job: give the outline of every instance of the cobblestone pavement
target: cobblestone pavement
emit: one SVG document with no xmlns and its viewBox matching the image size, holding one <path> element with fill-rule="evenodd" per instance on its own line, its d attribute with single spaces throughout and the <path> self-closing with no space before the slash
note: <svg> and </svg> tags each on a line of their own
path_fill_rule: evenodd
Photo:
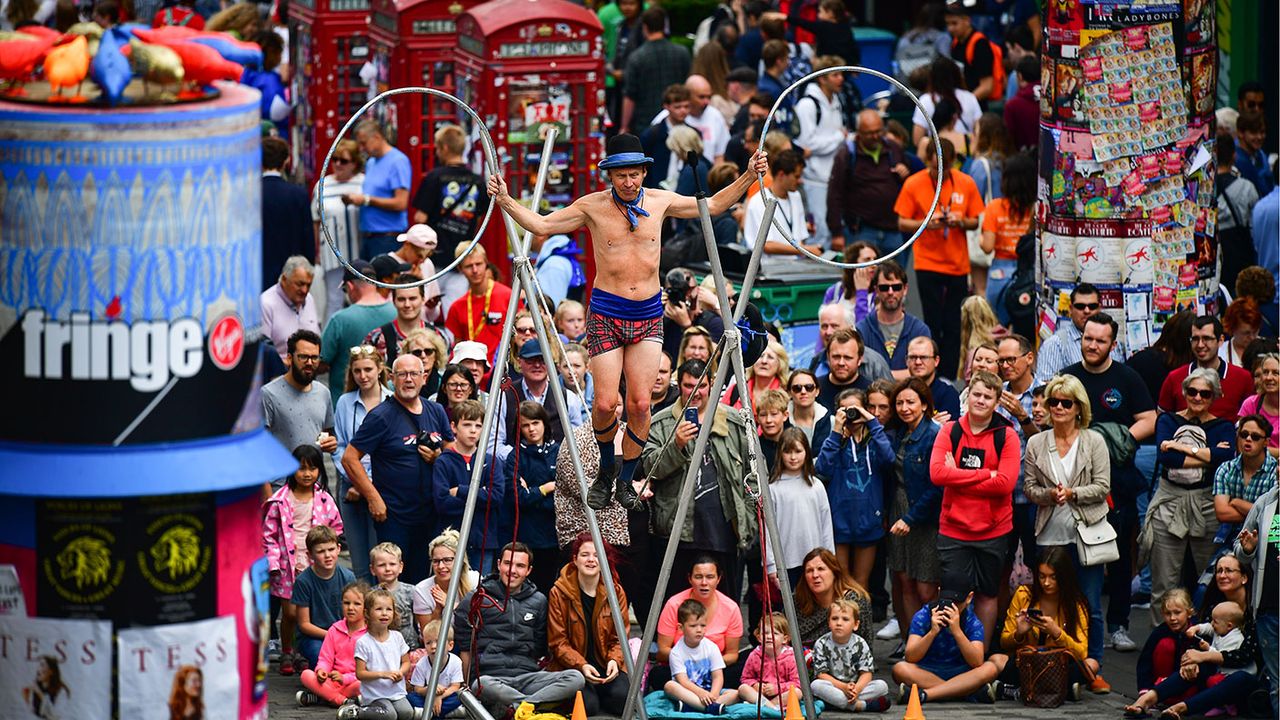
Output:
<svg viewBox="0 0 1280 720">
<path fill-rule="evenodd" d="M 992 705 L 961 703 L 926 704 L 923 709 L 926 717 L 932 720 L 982 720 L 998 718 L 1012 719 L 1085 718 L 1121 718 L 1123 708 L 1136 694 L 1135 668 L 1138 652 L 1120 654 L 1108 649 L 1103 661 L 1103 675 L 1113 687 L 1113 692 L 1107 695 L 1093 695 L 1087 692 L 1080 703 L 1069 702 L 1055 709 L 1033 709 L 1016 702 L 1002 701 Z M 327 708 L 298 707 L 293 698 L 300 685 L 296 677 L 283 677 L 274 672 L 269 678 L 270 717 L 274 720 L 316 720 L 335 717 L 335 710 Z M 896 643 L 876 640 L 874 649 L 877 660 L 877 677 L 884 679 L 896 688 L 890 677 L 888 656 Z M 1151 630 L 1148 612 L 1135 607 L 1131 614 L 1131 634 L 1140 647 Z M 881 716 L 887 718 L 901 718 L 906 708 L 894 706 Z M 855 717 L 845 713 L 823 713 L 824 717 Z"/>
</svg>

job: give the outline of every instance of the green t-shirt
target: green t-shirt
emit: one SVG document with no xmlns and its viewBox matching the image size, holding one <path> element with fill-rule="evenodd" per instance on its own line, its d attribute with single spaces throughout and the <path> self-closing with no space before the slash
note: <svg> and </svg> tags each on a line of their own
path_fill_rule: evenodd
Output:
<svg viewBox="0 0 1280 720">
<path fill-rule="evenodd" d="M 334 314 L 325 327 L 322 337 L 321 360 L 331 366 L 328 383 L 334 405 L 344 391 L 345 376 L 350 356 L 350 348 L 360 345 L 369 332 L 395 319 L 397 313 L 394 306 L 390 301 L 377 305 L 352 305 Z"/>
</svg>

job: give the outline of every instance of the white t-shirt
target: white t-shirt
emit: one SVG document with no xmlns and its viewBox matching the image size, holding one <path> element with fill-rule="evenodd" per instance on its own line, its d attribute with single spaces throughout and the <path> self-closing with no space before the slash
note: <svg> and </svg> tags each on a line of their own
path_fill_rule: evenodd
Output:
<svg viewBox="0 0 1280 720">
<path fill-rule="evenodd" d="M 982 114 L 982 109 L 976 97 L 973 93 L 966 90 L 956 89 L 956 96 L 960 103 L 959 115 L 955 129 L 963 134 L 971 134 Z M 926 93 L 919 98 L 927 113 L 931 118 L 936 105 L 937 99 L 932 93 Z M 927 130 L 926 116 L 917 108 L 913 115 L 913 124 Z"/>
<path fill-rule="evenodd" d="M 415 615 L 429 615 L 435 611 L 436 605 L 431 591 L 436 585 L 435 576 L 433 575 L 414 585 L 412 610 Z M 478 571 L 470 570 L 466 576 L 467 584 L 473 589 L 478 586 L 480 579 Z"/>
<path fill-rule="evenodd" d="M 724 155 L 730 137 L 729 126 L 724 116 L 715 107 L 708 105 L 703 111 L 702 117 L 698 117 L 691 114 L 686 117 L 685 123 L 691 127 L 699 131 L 703 142 L 703 155 L 711 162 L 715 162 L 716 157 Z"/>
<path fill-rule="evenodd" d="M 333 174 L 325 178 L 323 207 L 325 223 L 333 240 L 344 257 L 349 260 L 358 257 L 360 247 L 359 238 L 359 218 L 360 206 L 343 204 L 342 199 L 345 194 L 362 192 L 364 177 L 364 173 L 358 173 L 345 183 L 339 182 Z M 329 247 L 326 238 L 322 233 L 319 237 L 320 244 L 319 265 L 326 271 L 343 267 Z M 317 222 L 321 219 L 317 202 L 320 186 L 318 181 L 313 189 L 311 205 L 312 209 L 312 219 Z"/>
<path fill-rule="evenodd" d="M 672 677 L 682 674 L 686 675 L 690 681 L 701 688 L 709 690 L 712 682 L 712 673 L 716 670 L 724 670 L 725 664 L 722 656 L 716 645 L 709 639 L 704 637 L 696 648 L 688 647 L 682 636 L 673 646 L 669 655 L 669 664 Z"/>
<path fill-rule="evenodd" d="M 799 242 L 803 242 L 809 238 L 803 202 L 800 191 L 790 191 L 785 198 L 779 199 L 775 215 L 775 226 L 771 228 L 765 241 L 788 242 L 777 229 L 776 224 L 779 220 L 790 229 L 793 238 Z M 756 242 L 764 214 L 764 199 L 759 191 L 748 201 L 743 230 L 743 242 L 749 247 Z"/>
<path fill-rule="evenodd" d="M 1075 517 L 1069 504 L 1055 506 L 1049 519 L 1037 537 L 1037 544 L 1043 546 L 1057 546 L 1073 544 L 1076 538 Z M 1049 451 L 1053 456 L 1050 461 L 1056 483 L 1060 486 L 1066 486 L 1070 478 L 1075 472 L 1080 440 L 1079 434 L 1064 456 L 1059 457 L 1056 442 L 1050 445 Z M 1055 457 L 1059 462 L 1054 462 Z"/>
<path fill-rule="evenodd" d="M 409 648 L 400 632 L 392 631 L 384 642 L 378 642 L 371 634 L 365 634 L 357 640 L 354 652 L 355 658 L 364 661 L 367 671 L 390 671 L 400 669 L 402 657 L 409 653 Z M 403 682 L 398 683 L 387 679 L 361 681 L 361 694 L 365 706 L 378 699 L 386 699 L 393 700 L 405 697 L 407 693 Z"/>
<path fill-rule="evenodd" d="M 452 653 L 447 653 L 446 667 L 437 678 L 437 685 L 447 687 L 454 684 L 463 682 L 463 674 L 462 663 L 459 657 Z M 428 654 L 419 659 L 413 670 L 410 679 L 411 684 L 417 686 L 424 686 L 430 678 L 432 655 Z"/>
</svg>

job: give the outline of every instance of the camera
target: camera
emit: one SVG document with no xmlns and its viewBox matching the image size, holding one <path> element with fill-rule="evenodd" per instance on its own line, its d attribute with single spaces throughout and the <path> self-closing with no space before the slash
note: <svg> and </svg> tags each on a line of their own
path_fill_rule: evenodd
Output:
<svg viewBox="0 0 1280 720">
<path fill-rule="evenodd" d="M 417 437 L 417 441 L 418 445 L 426 447 L 431 450 L 439 450 L 442 446 L 443 442 L 441 437 L 438 433 L 424 430 L 419 433 Z"/>
<path fill-rule="evenodd" d="M 846 428 L 865 422 L 865 420 L 855 407 L 846 407 L 841 410 L 843 422 Z"/>
<path fill-rule="evenodd" d="M 672 304 L 678 306 L 682 305 L 688 307 L 693 307 L 693 292 L 695 288 L 693 275 L 683 268 L 677 268 L 668 272 L 664 279 L 664 289 L 666 300 Z"/>
</svg>

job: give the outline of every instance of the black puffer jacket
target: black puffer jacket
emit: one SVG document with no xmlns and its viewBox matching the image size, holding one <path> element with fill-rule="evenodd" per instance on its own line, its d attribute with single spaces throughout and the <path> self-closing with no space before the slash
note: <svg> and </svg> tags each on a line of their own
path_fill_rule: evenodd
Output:
<svg viewBox="0 0 1280 720">
<path fill-rule="evenodd" d="M 507 599 L 505 587 L 497 575 L 493 574 L 483 579 L 480 587 L 463 597 L 454 615 L 454 630 L 457 647 L 462 651 L 474 650 L 478 657 L 479 674 L 507 677 L 540 670 L 539 662 L 546 654 L 547 598 L 528 579 Z M 472 642 L 473 626 L 469 619 L 473 598 L 482 590 L 490 596 L 481 600 L 480 620 L 473 647 Z M 505 599 L 505 612 L 501 611 Z"/>
</svg>

